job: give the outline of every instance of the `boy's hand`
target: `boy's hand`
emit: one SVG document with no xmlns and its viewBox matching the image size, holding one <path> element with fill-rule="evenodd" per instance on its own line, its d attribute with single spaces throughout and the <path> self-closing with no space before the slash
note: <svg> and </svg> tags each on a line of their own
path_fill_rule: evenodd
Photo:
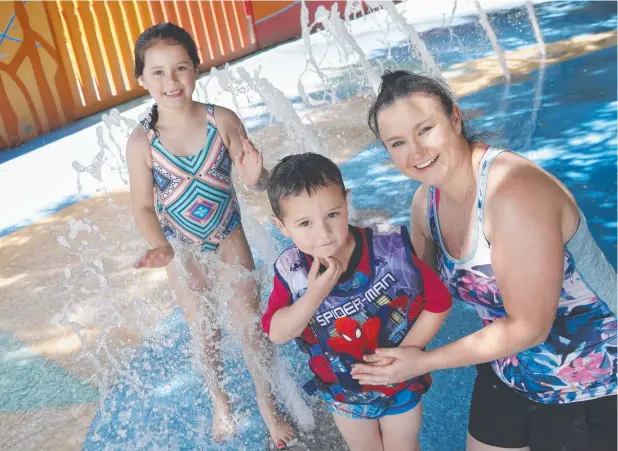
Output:
<svg viewBox="0 0 618 451">
<path fill-rule="evenodd" d="M 171 245 L 168 245 L 150 249 L 135 263 L 134 267 L 137 269 L 146 267 L 149 268 L 156 268 L 163 267 L 167 265 L 173 260 L 174 256 L 174 251 Z"/>
<path fill-rule="evenodd" d="M 263 169 L 263 155 L 257 151 L 249 139 L 241 135 L 242 150 L 236 155 L 234 162 L 235 168 L 243 182 L 249 187 L 253 187 L 259 184 Z"/>
<path fill-rule="evenodd" d="M 328 257 L 323 259 L 315 257 L 308 276 L 308 287 L 307 292 L 318 297 L 321 301 L 329 294 L 338 281 L 343 271 L 343 266 L 338 260 L 332 257 Z M 328 268 L 323 273 L 319 273 L 321 263 Z"/>
</svg>

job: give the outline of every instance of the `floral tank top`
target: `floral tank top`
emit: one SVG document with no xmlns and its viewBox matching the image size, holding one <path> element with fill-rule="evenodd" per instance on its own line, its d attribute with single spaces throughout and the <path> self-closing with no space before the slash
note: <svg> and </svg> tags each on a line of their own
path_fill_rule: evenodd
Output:
<svg viewBox="0 0 618 451">
<path fill-rule="evenodd" d="M 491 362 L 493 370 L 502 381 L 524 397 L 540 403 L 553 404 L 581 401 L 615 394 L 617 390 L 616 372 L 617 360 L 616 273 L 595 242 L 588 228 L 584 215 L 580 210 L 580 223 L 574 235 L 564 247 L 564 275 L 562 289 L 555 320 L 546 342 L 515 355 Z M 483 213 L 488 174 L 492 162 L 503 150 L 490 147 L 481 161 L 476 201 L 476 236 L 472 251 L 465 260 L 457 260 L 449 255 L 442 240 L 438 218 L 439 190 L 433 186 L 429 189 L 427 209 L 428 229 L 432 239 L 437 245 L 437 264 L 439 274 L 454 298 L 462 300 L 473 307 L 485 325 L 506 316 L 500 291 L 492 268 L 489 243 L 483 231 Z"/>
</svg>

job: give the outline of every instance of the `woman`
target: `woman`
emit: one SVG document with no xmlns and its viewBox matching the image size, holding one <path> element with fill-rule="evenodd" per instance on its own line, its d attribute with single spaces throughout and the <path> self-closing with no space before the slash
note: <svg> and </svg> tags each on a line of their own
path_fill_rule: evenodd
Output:
<svg viewBox="0 0 618 451">
<path fill-rule="evenodd" d="M 410 347 L 379 350 L 352 372 L 362 384 L 394 383 L 439 369 L 476 365 L 478 371 L 471 403 L 467 444 L 468 451 L 498 450 L 567 451 L 616 450 L 616 273 L 597 246 L 571 193 L 555 178 L 522 156 L 467 139 L 460 109 L 454 102 L 449 89 L 433 79 L 402 71 L 385 73 L 378 98 L 369 113 L 369 126 L 384 143 L 401 173 L 422 183 L 412 201 L 412 242 L 419 257 L 434 265 L 453 296 L 473 306 L 485 325 L 481 330 L 430 352 Z"/>
</svg>

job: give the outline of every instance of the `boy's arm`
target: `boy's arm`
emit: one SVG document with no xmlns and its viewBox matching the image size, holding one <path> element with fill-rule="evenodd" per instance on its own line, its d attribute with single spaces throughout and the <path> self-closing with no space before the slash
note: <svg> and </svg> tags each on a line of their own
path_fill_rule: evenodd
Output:
<svg viewBox="0 0 618 451">
<path fill-rule="evenodd" d="M 291 296 L 288 289 L 277 275 L 275 278 L 275 282 L 267 310 L 262 319 L 262 326 L 273 343 L 282 344 L 301 335 L 323 300 L 330 292 L 338 280 L 342 272 L 342 266 L 335 258 L 320 259 L 316 258 L 313 262 L 308 277 L 308 288 L 306 293 L 294 303 L 291 302 Z M 320 262 L 328 264 L 325 273 L 319 274 Z"/>
<path fill-rule="evenodd" d="M 437 333 L 450 311 L 450 309 L 440 313 L 435 313 L 425 310 L 420 315 L 404 339 L 398 347 L 413 346 L 423 350 L 429 342 Z"/>
<path fill-rule="evenodd" d="M 274 344 L 282 344 L 300 336 L 306 328 L 314 314 L 322 302 L 323 299 L 313 296 L 308 292 L 291 305 L 281 308 L 274 313 L 271 320 L 269 337 Z"/>
<path fill-rule="evenodd" d="M 437 333 L 450 311 L 452 304 L 452 299 L 449 292 L 441 280 L 433 270 L 416 256 L 412 255 L 413 263 L 419 268 L 423 281 L 425 303 L 423 307 L 423 310 L 404 339 L 399 346 L 412 346 L 423 349 Z"/>
</svg>

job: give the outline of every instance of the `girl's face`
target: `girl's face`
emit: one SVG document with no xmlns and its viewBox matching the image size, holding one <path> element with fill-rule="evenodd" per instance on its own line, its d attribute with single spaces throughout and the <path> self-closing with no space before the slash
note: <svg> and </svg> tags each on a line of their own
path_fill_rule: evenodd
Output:
<svg viewBox="0 0 618 451">
<path fill-rule="evenodd" d="M 188 53 L 182 45 L 168 43 L 163 41 L 159 41 L 144 52 L 144 67 L 143 74 L 139 79 L 159 106 L 174 108 L 186 104 L 187 101 L 191 101 L 196 82 L 197 70 L 190 58 Z"/>
<path fill-rule="evenodd" d="M 446 115 L 439 99 L 423 93 L 416 93 L 398 100 L 378 113 L 377 120 L 380 136 L 388 150 L 394 163 L 403 174 L 410 178 L 426 184 L 439 185 L 448 180 L 463 162 L 467 144 L 462 135 L 462 122 L 461 111 L 455 104 L 452 115 Z"/>
</svg>

